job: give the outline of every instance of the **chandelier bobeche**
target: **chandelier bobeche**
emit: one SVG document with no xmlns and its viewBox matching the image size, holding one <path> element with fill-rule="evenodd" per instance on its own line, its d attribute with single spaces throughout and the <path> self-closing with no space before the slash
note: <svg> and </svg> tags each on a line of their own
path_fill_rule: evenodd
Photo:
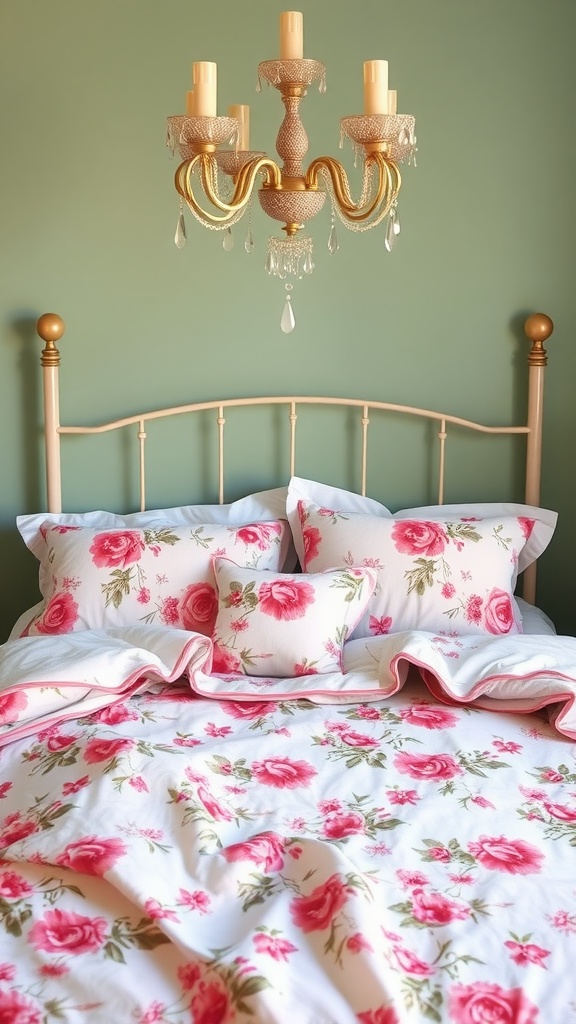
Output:
<svg viewBox="0 0 576 1024">
<path fill-rule="evenodd" d="M 303 18 L 301 12 L 289 11 L 280 15 L 280 57 L 259 63 L 257 92 L 263 80 L 279 90 L 286 112 L 275 143 L 282 166 L 263 152 L 249 150 L 249 106 L 229 106 L 228 116 L 217 116 L 217 65 L 211 62 L 193 63 L 193 88 L 186 94 L 186 114 L 167 118 L 167 146 L 182 159 L 175 175 L 175 185 L 180 197 L 180 210 L 174 242 L 181 249 L 187 241 L 183 202 L 204 227 L 225 232 L 223 246 L 227 251 L 233 247 L 232 227 L 249 208 L 257 179 L 259 204 L 268 216 L 282 223 L 285 236 L 269 237 L 265 270 L 281 279 L 298 278 L 314 270 L 312 237 L 298 233 L 324 206 L 327 187 L 332 209 L 328 248 L 332 254 L 338 250 L 336 216 L 351 230 L 363 231 L 376 226 L 386 219 L 385 246 L 391 252 L 401 228 L 397 208 L 401 179 L 398 163 L 415 163 L 416 145 L 414 116 L 396 113 L 397 93 L 388 89 L 388 63 L 384 60 L 364 61 L 364 114 L 342 117 L 340 124 L 340 149 L 346 137 L 352 142 L 356 158 L 361 155 L 363 166 L 361 192 L 357 203 L 352 199 L 347 174 L 341 163 L 331 156 L 316 157 L 304 171 L 303 163 L 309 141 L 298 111 L 308 86 L 318 81 L 321 94 L 326 91 L 325 67 L 321 62 L 303 57 Z M 292 284 L 287 281 L 281 327 L 287 334 L 296 324 L 291 302 Z M 247 253 L 255 249 L 250 214 L 245 246 Z M 210 210 L 202 204 L 208 199 Z"/>
</svg>

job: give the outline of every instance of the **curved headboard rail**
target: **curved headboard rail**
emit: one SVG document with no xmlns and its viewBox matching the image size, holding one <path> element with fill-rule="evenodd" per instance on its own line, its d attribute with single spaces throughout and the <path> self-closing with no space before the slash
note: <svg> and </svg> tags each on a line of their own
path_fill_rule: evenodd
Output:
<svg viewBox="0 0 576 1024">
<path fill-rule="evenodd" d="M 147 422 L 174 416 L 214 410 L 217 414 L 219 461 L 219 502 L 224 502 L 224 432 L 226 410 L 240 407 L 286 405 L 290 424 L 290 476 L 295 474 L 296 432 L 299 406 L 308 405 L 343 406 L 361 410 L 362 443 L 361 458 L 361 493 L 366 495 L 367 447 L 370 413 L 377 410 L 422 418 L 437 424 L 437 434 L 439 445 L 438 504 L 444 501 L 445 451 L 448 424 L 484 434 L 501 435 L 527 435 L 525 487 L 526 504 L 539 505 L 542 449 L 544 375 L 547 359 L 544 343 L 553 331 L 553 322 L 546 314 L 535 313 L 525 321 L 525 332 L 532 344 L 529 357 L 527 422 L 521 425 L 492 426 L 429 409 L 381 401 L 320 396 L 274 396 L 207 401 L 163 408 L 133 415 L 94 426 L 63 426 L 60 422 L 59 393 L 59 376 L 60 354 L 56 344 L 64 334 L 65 326 L 63 319 L 56 314 L 45 313 L 37 320 L 37 331 L 45 346 L 42 352 L 47 498 L 48 512 L 62 511 L 61 461 L 60 446 L 61 436 L 65 434 L 98 434 L 136 425 L 139 448 L 140 476 L 140 509 L 146 508 L 145 446 Z M 534 562 L 523 574 L 523 596 L 534 604 L 536 588 L 536 566 Z"/>
</svg>

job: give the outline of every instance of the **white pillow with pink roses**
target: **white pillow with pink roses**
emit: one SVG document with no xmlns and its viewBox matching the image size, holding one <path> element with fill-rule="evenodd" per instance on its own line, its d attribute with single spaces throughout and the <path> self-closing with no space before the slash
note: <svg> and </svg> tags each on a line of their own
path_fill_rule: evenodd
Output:
<svg viewBox="0 0 576 1024">
<path fill-rule="evenodd" d="M 216 617 L 218 602 L 212 563 L 215 555 L 227 556 L 244 566 L 261 569 L 277 570 L 282 568 L 291 539 L 287 522 L 283 519 L 235 526 L 214 523 L 179 525 L 155 523 L 139 529 L 99 529 L 46 522 L 40 529 L 44 542 L 37 552 L 40 558 L 39 583 L 44 602 L 25 631 L 25 635 L 60 634 L 80 630 L 121 626 L 139 623 L 172 626 L 211 635 Z"/>
</svg>

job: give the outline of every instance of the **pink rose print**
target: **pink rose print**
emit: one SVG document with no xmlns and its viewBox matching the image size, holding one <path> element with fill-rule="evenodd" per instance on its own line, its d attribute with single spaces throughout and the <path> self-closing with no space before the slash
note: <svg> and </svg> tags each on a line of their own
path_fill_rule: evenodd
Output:
<svg viewBox="0 0 576 1024">
<path fill-rule="evenodd" d="M 126 738 L 122 738 L 106 740 L 101 738 L 94 738 L 87 741 L 83 755 L 86 763 L 91 764 L 102 762 L 110 759 L 126 752 L 131 749 L 133 745 L 133 741 Z"/>
<path fill-rule="evenodd" d="M 252 938 L 257 952 L 271 956 L 274 960 L 288 962 L 288 954 L 297 951 L 297 947 L 289 941 L 278 936 L 274 936 L 263 933 L 259 933 Z"/>
<path fill-rule="evenodd" d="M 94 836 L 88 836 L 68 844 L 61 855 L 57 859 L 57 863 L 84 874 L 98 876 L 103 875 L 114 866 L 116 861 L 127 853 L 127 849 L 121 840 L 114 838 L 101 838 Z"/>
<path fill-rule="evenodd" d="M 352 890 L 344 881 L 340 875 L 334 874 L 327 879 L 324 883 L 318 886 L 308 896 L 298 895 L 290 902 L 290 911 L 295 925 L 305 932 L 322 931 L 329 927 L 335 916 L 345 904 Z"/>
<path fill-rule="evenodd" d="M 178 967 L 177 972 L 178 978 L 184 990 L 188 991 L 195 987 L 200 978 L 200 969 L 196 963 L 190 963 Z"/>
<path fill-rule="evenodd" d="M 10 1024 L 17 1022 L 23 1024 L 41 1024 L 44 1019 L 44 1014 L 42 1009 L 16 991 L 0 991 L 0 1021 Z"/>
<path fill-rule="evenodd" d="M 138 719 L 138 714 L 134 711 L 130 709 L 123 703 L 117 703 L 104 708 L 92 715 L 90 720 L 101 722 L 108 725 L 113 725 L 120 724 L 124 722 Z"/>
<path fill-rule="evenodd" d="M 430 730 L 450 728 L 457 725 L 459 720 L 456 714 L 445 709 L 427 704 L 415 704 L 410 707 L 400 710 L 400 716 L 403 720 L 413 725 L 420 726 Z"/>
<path fill-rule="evenodd" d="M 415 889 L 412 893 L 412 911 L 414 918 L 423 924 L 432 925 L 443 925 L 455 920 L 463 920 L 469 917 L 470 911 L 468 906 L 449 899 L 438 893 L 427 892 L 423 889 Z"/>
<path fill-rule="evenodd" d="M 14 980 L 16 974 L 16 970 L 15 965 L 11 964 L 7 962 L 2 962 L 4 963 L 0 963 L 0 981 L 10 981 Z M 0 1020 L 2 1019 L 0 1015 Z"/>
<path fill-rule="evenodd" d="M 252 767 L 253 776 L 259 783 L 281 789 L 286 788 L 290 789 L 308 785 L 313 778 L 317 775 L 317 771 L 312 765 L 305 761 L 294 761 L 286 757 L 271 757 L 261 761 L 253 762 Z"/>
<path fill-rule="evenodd" d="M 36 630 L 41 634 L 63 634 L 72 631 L 78 617 L 78 606 L 69 592 L 64 592 L 53 596 L 47 604 L 45 609 L 36 623 Z"/>
<path fill-rule="evenodd" d="M 395 765 L 401 773 L 406 774 L 415 779 L 438 781 L 444 781 L 463 773 L 462 770 L 454 758 L 448 754 L 421 754 L 400 752 L 394 758 Z"/>
<path fill-rule="evenodd" d="M 6 693 L 0 696 L 0 725 L 11 723 L 17 720 L 19 712 L 26 708 L 28 704 L 28 699 L 24 693 L 16 691 L 12 693 Z"/>
<path fill-rule="evenodd" d="M 179 603 L 179 616 L 184 630 L 194 631 L 209 636 L 211 635 L 216 619 L 218 607 L 218 599 L 214 587 L 208 582 L 193 584 L 186 589 Z"/>
<path fill-rule="evenodd" d="M 33 892 L 33 888 L 26 882 L 24 878 L 13 871 L 5 871 L 0 876 L 0 897 L 7 899 L 19 899 L 28 896 Z"/>
<path fill-rule="evenodd" d="M 400 969 L 406 973 L 416 975 L 423 977 L 428 977 L 434 974 L 434 969 L 417 957 L 414 953 L 403 947 L 398 946 L 393 949 L 394 957 Z"/>
<path fill-rule="evenodd" d="M 431 557 L 442 553 L 448 541 L 448 537 L 442 523 L 412 520 L 396 521 L 392 531 L 392 539 L 397 549 L 401 553 L 410 555 Z"/>
<path fill-rule="evenodd" d="M 510 958 L 516 963 L 522 966 L 533 964 L 546 968 L 544 961 L 550 955 L 550 951 L 531 943 L 522 943 L 510 940 L 503 943 L 510 951 Z"/>
<path fill-rule="evenodd" d="M 518 517 L 518 521 L 524 535 L 527 540 L 529 539 L 533 531 L 536 520 L 524 517 Z"/>
<path fill-rule="evenodd" d="M 506 634 L 510 632 L 515 623 L 511 598 L 506 592 L 498 588 L 494 588 L 489 595 L 486 601 L 484 622 L 486 630 L 492 634 Z"/>
<path fill-rule="evenodd" d="M 227 714 L 236 719 L 257 719 L 273 713 L 277 710 L 278 706 L 275 702 L 255 702 L 250 701 L 245 703 L 230 701 L 223 701 L 219 703 L 221 708 Z"/>
<path fill-rule="evenodd" d="M 264 872 L 280 871 L 284 865 L 284 839 L 275 833 L 270 831 L 261 833 L 244 842 L 235 844 L 223 850 L 222 854 L 227 861 L 249 860 L 257 864 Z"/>
<path fill-rule="evenodd" d="M 315 527 L 305 527 L 302 532 L 302 537 L 304 552 L 304 560 L 305 568 L 309 567 L 309 563 L 318 557 L 321 540 L 321 534 L 319 529 Z"/>
<path fill-rule="evenodd" d="M 216 798 L 212 796 L 204 786 L 200 785 L 197 792 L 198 798 L 206 810 L 215 820 L 224 821 L 231 821 L 234 816 L 231 811 L 220 803 Z"/>
<path fill-rule="evenodd" d="M 482 600 L 480 596 L 476 595 L 471 595 L 468 599 L 466 604 L 465 617 L 467 621 L 477 625 L 480 623 L 482 616 Z"/>
<path fill-rule="evenodd" d="M 359 1024 L 400 1024 L 399 1019 L 396 1014 L 395 1010 L 391 1007 L 383 1007 L 359 1013 L 357 1017 Z"/>
<path fill-rule="evenodd" d="M 93 952 L 101 947 L 104 942 L 106 935 L 107 924 L 104 918 L 91 918 L 72 912 L 66 912 L 56 909 L 45 912 L 45 917 L 34 924 L 29 932 L 29 941 L 39 950 L 50 953 L 70 953 L 75 955 L 88 952 Z"/>
<path fill-rule="evenodd" d="M 264 551 L 270 546 L 271 540 L 282 533 L 283 528 L 280 523 L 255 523 L 240 528 L 236 530 L 237 539 L 241 541 L 248 546 L 256 546 L 259 550 Z"/>
<path fill-rule="evenodd" d="M 38 827 L 34 821 L 22 818 L 20 812 L 15 812 L 5 818 L 0 828 L 0 849 L 4 849 L 17 842 L 38 831 Z"/>
<path fill-rule="evenodd" d="M 222 987 L 216 982 L 210 982 L 200 981 L 197 992 L 193 996 L 190 1004 L 191 1018 L 195 1024 L 223 1024 L 231 1019 L 228 996 Z"/>
<path fill-rule="evenodd" d="M 538 1024 L 540 1017 L 538 1009 L 529 1001 L 520 988 L 505 990 L 498 985 L 485 982 L 478 982 L 470 985 L 454 984 L 450 992 L 449 1001 L 450 1019 L 456 1024 L 491 1024 L 496 1021 L 500 1024 Z"/>
<path fill-rule="evenodd" d="M 135 530 L 126 530 L 101 533 L 96 535 L 89 550 L 94 564 L 98 567 L 117 568 L 125 569 L 129 564 L 136 562 L 141 558 L 145 549 L 145 545 L 140 532 Z"/>
<path fill-rule="evenodd" d="M 223 675 L 236 672 L 241 672 L 242 668 L 241 659 L 232 651 L 214 642 L 213 646 L 212 669 L 212 674 Z"/>
<path fill-rule="evenodd" d="M 292 620 L 304 617 L 306 610 L 315 600 L 314 586 L 306 582 L 288 578 L 283 580 L 279 579 L 261 584 L 258 593 L 261 611 L 266 614 L 278 620 Z"/>
<path fill-rule="evenodd" d="M 502 871 L 511 874 L 526 874 L 539 872 L 544 856 L 537 848 L 523 840 L 514 840 L 508 839 L 503 836 L 492 837 L 482 835 L 477 842 L 468 842 L 468 851 L 487 869 Z"/>
<path fill-rule="evenodd" d="M 373 948 L 366 938 L 359 932 L 350 935 L 346 941 L 346 948 L 354 954 L 358 954 L 363 950 L 373 952 Z"/>
<path fill-rule="evenodd" d="M 390 633 L 393 621 L 391 616 L 383 616 L 380 618 L 370 615 L 369 620 L 369 630 L 371 635 L 386 635 Z"/>
<path fill-rule="evenodd" d="M 576 824 L 576 807 L 570 807 L 566 805 L 543 800 L 543 805 L 545 809 L 550 815 L 558 820 L 571 824 Z"/>
<path fill-rule="evenodd" d="M 322 831 L 327 838 L 336 840 L 341 839 L 354 834 L 364 833 L 365 823 L 363 816 L 357 812 L 348 812 L 343 814 L 338 813 L 328 816 L 324 823 Z"/>
</svg>

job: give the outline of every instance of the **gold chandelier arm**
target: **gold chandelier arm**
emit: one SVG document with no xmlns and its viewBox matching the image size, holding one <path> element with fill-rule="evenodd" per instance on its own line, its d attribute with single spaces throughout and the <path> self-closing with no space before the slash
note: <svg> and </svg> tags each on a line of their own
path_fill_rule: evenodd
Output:
<svg viewBox="0 0 576 1024">
<path fill-rule="evenodd" d="M 217 162 L 211 153 L 199 153 L 189 160 L 182 162 L 175 173 L 175 185 L 178 192 L 186 201 L 200 219 L 214 224 L 225 225 L 246 205 L 252 192 L 257 174 L 263 171 L 266 184 L 273 188 L 279 188 L 281 183 L 281 173 L 277 164 L 269 157 L 259 157 L 244 164 L 238 173 L 232 198 L 229 203 L 224 202 L 217 193 Z M 196 200 L 192 186 L 192 176 L 199 166 L 202 187 L 207 198 L 214 207 L 223 212 L 222 216 L 206 211 Z"/>
<path fill-rule="evenodd" d="M 306 173 L 306 187 L 317 188 L 319 171 L 327 172 L 331 182 L 335 200 L 343 217 L 354 223 L 368 221 L 377 213 L 380 219 L 388 213 L 400 190 L 401 184 L 401 175 L 396 162 L 386 159 L 381 152 L 367 153 L 364 167 L 365 181 L 371 165 L 375 164 L 378 169 L 378 184 L 375 195 L 367 205 L 362 206 L 361 201 L 355 204 L 351 198 L 348 180 L 345 169 L 340 162 L 331 157 L 319 157 L 312 161 Z"/>
</svg>

